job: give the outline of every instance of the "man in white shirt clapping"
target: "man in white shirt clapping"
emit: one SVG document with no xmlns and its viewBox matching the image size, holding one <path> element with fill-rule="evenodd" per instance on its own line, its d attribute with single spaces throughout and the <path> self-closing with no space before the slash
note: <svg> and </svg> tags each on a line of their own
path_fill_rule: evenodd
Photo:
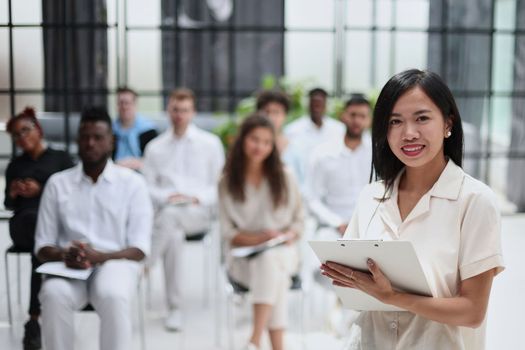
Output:
<svg viewBox="0 0 525 350">
<path fill-rule="evenodd" d="M 167 110 L 172 126 L 157 138 L 149 143 L 145 151 L 143 173 L 146 178 L 154 204 L 156 213 L 152 245 L 151 265 L 160 257 L 163 263 L 169 314 L 165 321 L 165 327 L 172 331 L 181 329 L 182 321 L 180 310 L 183 284 L 181 280 L 183 245 L 186 235 L 201 233 L 209 229 L 212 212 L 217 200 L 217 184 L 224 162 L 224 151 L 218 137 L 191 124 L 196 112 L 196 101 L 193 92 L 187 89 L 177 89 L 170 94 Z"/>
<path fill-rule="evenodd" d="M 339 237 L 344 233 L 353 213 L 360 191 L 369 181 L 372 156 L 371 138 L 366 130 L 369 126 L 371 119 L 371 110 L 369 102 L 360 95 L 356 95 L 346 103 L 340 119 L 346 127 L 346 132 L 344 136 L 321 145 L 315 149 L 308 167 L 306 179 L 306 195 L 310 211 L 317 219 L 321 226 L 328 226 L 332 232 L 336 231 L 339 233 L 334 237 Z"/>
<path fill-rule="evenodd" d="M 153 211 L 146 184 L 140 175 L 131 170 L 113 164 L 109 158 L 113 149 L 113 137 L 111 119 L 104 108 L 91 108 L 82 113 L 78 134 L 80 164 L 73 168 L 57 173 L 50 178 L 45 188 L 40 205 L 36 234 L 35 253 L 42 262 L 64 261 L 66 266 L 77 269 L 94 268 L 88 280 L 83 280 L 49 276 L 44 280 L 41 291 L 43 343 L 46 349 L 69 350 L 74 348 L 74 312 L 81 309 L 90 303 L 100 318 L 100 350 L 126 350 L 132 348 L 132 324 L 130 314 L 131 305 L 134 298 L 142 266 L 139 262 L 149 253 L 153 215 Z"/>
</svg>

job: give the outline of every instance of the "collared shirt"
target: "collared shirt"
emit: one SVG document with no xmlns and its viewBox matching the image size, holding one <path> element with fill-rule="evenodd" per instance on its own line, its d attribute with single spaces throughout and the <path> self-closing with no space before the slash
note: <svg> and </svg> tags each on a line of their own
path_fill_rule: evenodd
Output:
<svg viewBox="0 0 525 350">
<path fill-rule="evenodd" d="M 115 120 L 113 123 L 113 130 L 116 136 L 117 145 L 116 143 L 115 161 L 127 158 L 139 158 L 143 155 L 140 146 L 140 135 L 147 131 L 155 129 L 155 125 L 147 119 L 139 115 L 136 115 L 133 125 L 128 128 L 123 128 L 119 119 Z"/>
<path fill-rule="evenodd" d="M 54 246 L 65 248 L 74 240 L 86 241 L 95 249 L 106 252 L 113 252 L 132 247 L 138 248 L 145 254 L 149 254 L 153 216 L 153 211 L 146 185 L 142 177 L 131 170 L 115 165 L 109 160 L 106 167 L 95 183 L 84 172 L 81 164 L 67 170 L 54 174 L 49 180 L 44 190 L 39 210 L 35 241 L 35 254 L 44 246 Z"/>
<path fill-rule="evenodd" d="M 182 137 L 177 137 L 171 128 L 149 143 L 145 151 L 143 173 L 147 181 L 153 201 L 156 206 L 162 206 L 167 202 L 170 195 L 178 193 L 197 198 L 201 204 L 208 206 L 215 205 L 217 198 L 217 185 L 224 162 L 224 150 L 218 137 L 191 124 Z"/>
<path fill-rule="evenodd" d="M 306 168 L 311 154 L 314 148 L 326 142 L 336 140 L 343 139 L 345 132 L 345 126 L 340 122 L 327 116 L 323 117 L 323 122 L 320 128 L 315 125 L 309 116 L 304 116 L 288 124 L 283 131 L 289 142 L 287 149 L 287 153 L 284 159 L 287 165 L 291 168 L 302 187 L 305 181 Z"/>
<path fill-rule="evenodd" d="M 494 268 L 498 273 L 504 269 L 501 246 L 500 215 L 494 194 L 488 186 L 464 173 L 453 161 L 449 160 L 445 168 L 434 186 L 422 197 L 406 219 L 402 222 L 397 202 L 400 174 L 395 181 L 392 191 L 385 196 L 386 200 L 381 201 L 385 191 L 382 183 L 378 182 L 367 186 L 360 195 L 357 208 L 344 237 L 348 239 L 365 239 L 406 240 L 412 242 L 434 297 L 444 298 L 458 296 L 460 282 Z M 475 330 L 439 323 L 408 312 L 362 312 L 355 326 L 360 328 L 360 332 L 353 332 L 354 337 L 358 338 L 364 348 L 377 349 L 484 349 L 485 324 Z"/>
<path fill-rule="evenodd" d="M 371 140 L 369 134 L 365 133 L 360 144 L 356 149 L 352 150 L 345 145 L 344 138 L 326 143 L 316 148 L 309 163 L 307 172 L 305 189 L 309 207 L 311 211 L 321 223 L 333 227 L 349 223 L 360 192 L 369 182 L 372 157 Z"/>
</svg>

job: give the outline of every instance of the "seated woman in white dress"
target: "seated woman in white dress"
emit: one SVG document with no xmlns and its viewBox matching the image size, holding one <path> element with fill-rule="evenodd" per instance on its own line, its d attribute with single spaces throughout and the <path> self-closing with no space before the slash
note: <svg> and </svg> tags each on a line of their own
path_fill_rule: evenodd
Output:
<svg viewBox="0 0 525 350">
<path fill-rule="evenodd" d="M 228 258 L 228 272 L 231 278 L 251 291 L 253 298 L 253 331 L 246 349 L 255 350 L 259 348 L 263 332 L 268 329 L 273 350 L 283 350 L 283 338 L 287 320 L 287 291 L 291 283 L 291 276 L 297 273 L 299 264 L 298 246 L 296 243 L 302 231 L 304 218 L 299 190 L 296 183 L 290 173 L 284 169 L 276 145 L 275 130 L 270 120 L 262 115 L 254 115 L 244 120 L 237 139 L 231 148 L 219 187 L 219 203 L 221 232 L 228 247 L 241 247 L 254 246 L 280 236 L 286 239 L 286 244 L 269 249 L 252 258 Z"/>
</svg>

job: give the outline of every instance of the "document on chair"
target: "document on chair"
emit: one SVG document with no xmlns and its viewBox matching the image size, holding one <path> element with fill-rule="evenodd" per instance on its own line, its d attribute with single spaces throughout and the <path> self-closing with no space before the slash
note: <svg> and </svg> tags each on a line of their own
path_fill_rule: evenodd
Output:
<svg viewBox="0 0 525 350">
<path fill-rule="evenodd" d="M 263 243 L 254 246 L 242 247 L 233 248 L 231 251 L 231 256 L 241 258 L 246 257 L 248 258 L 253 257 L 261 253 L 266 250 L 277 246 L 283 244 L 290 239 L 289 235 L 284 234 L 271 239 Z"/>
<path fill-rule="evenodd" d="M 74 279 L 83 280 L 87 280 L 93 271 L 93 268 L 83 269 L 75 269 L 67 267 L 64 262 L 60 261 L 55 262 L 48 262 L 43 264 L 36 269 L 36 273 L 46 274 L 64 277 Z"/>
</svg>

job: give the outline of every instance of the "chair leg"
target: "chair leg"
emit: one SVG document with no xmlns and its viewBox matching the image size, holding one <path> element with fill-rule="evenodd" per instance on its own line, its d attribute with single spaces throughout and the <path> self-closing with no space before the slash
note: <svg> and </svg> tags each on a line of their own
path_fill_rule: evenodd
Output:
<svg viewBox="0 0 525 350">
<path fill-rule="evenodd" d="M 299 318 L 300 328 L 300 336 L 301 348 L 305 350 L 305 338 L 304 340 L 305 334 L 304 313 L 304 307 L 305 293 L 303 289 L 301 289 L 300 294 L 300 299 L 301 297 L 300 304 L 299 314 L 300 320 Z"/>
<path fill-rule="evenodd" d="M 138 291 L 138 306 L 139 328 L 141 343 L 141 348 L 142 350 L 146 350 L 145 326 L 144 313 L 144 294 L 143 290 L 142 281 L 139 282 Z"/>
<path fill-rule="evenodd" d="M 233 350 L 235 350 L 234 332 L 233 329 L 235 325 L 234 322 L 234 307 L 232 298 L 234 293 L 228 292 L 227 291 L 226 312 L 227 320 L 226 322 L 228 330 L 228 349 Z"/>
<path fill-rule="evenodd" d="M 203 294 L 203 304 L 206 309 L 210 304 L 210 265 L 211 245 L 212 247 L 210 233 L 204 237 L 203 248 L 203 274 L 204 278 L 203 289 L 204 287 Z"/>
<path fill-rule="evenodd" d="M 17 290 L 18 304 L 20 307 L 21 303 L 21 269 L 20 254 L 17 254 Z"/>
<path fill-rule="evenodd" d="M 8 258 L 8 253 L 6 250 L 5 255 L 5 274 L 6 282 L 7 302 L 8 317 L 9 325 L 11 326 L 13 321 L 12 318 L 11 296 L 10 279 L 9 273 Z"/>
</svg>

